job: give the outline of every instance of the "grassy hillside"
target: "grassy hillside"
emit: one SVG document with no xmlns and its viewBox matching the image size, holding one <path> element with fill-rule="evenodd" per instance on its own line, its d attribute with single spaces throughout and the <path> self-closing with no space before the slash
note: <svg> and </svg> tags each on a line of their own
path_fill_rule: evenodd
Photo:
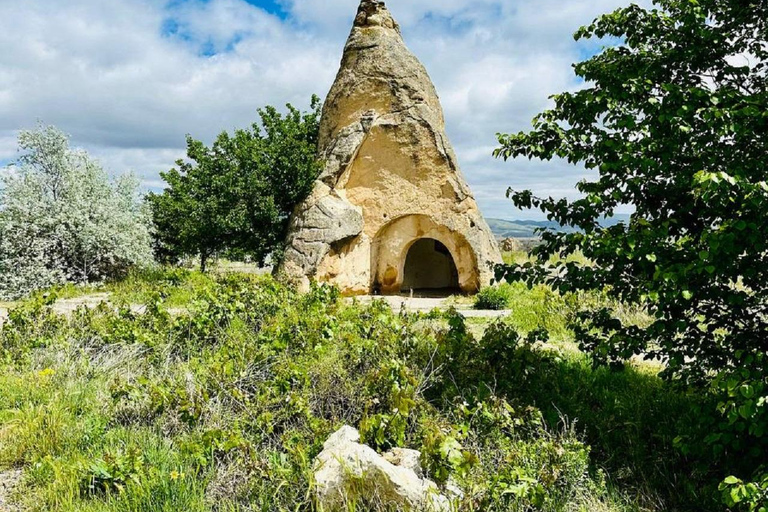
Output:
<svg viewBox="0 0 768 512">
<path fill-rule="evenodd" d="M 604 300 L 597 296 L 560 297 L 545 288 L 510 287 L 512 315 L 500 322 L 467 321 L 453 311 L 423 315 L 392 311 L 382 303 L 365 306 L 340 298 L 334 289 L 322 287 L 300 296 L 265 277 L 238 275 L 216 278 L 175 269 L 138 276 L 109 287 L 118 310 L 106 306 L 63 317 L 49 310 L 56 295 L 41 295 L 16 307 L 0 333 L 0 471 L 23 468 L 23 481 L 14 498 L 28 511 L 316 511 L 312 498 L 312 462 L 328 435 L 345 423 L 361 430 L 364 442 L 381 451 L 397 445 L 422 450 L 425 472 L 441 484 L 450 479 L 463 493 L 456 510 L 483 511 L 633 511 L 714 510 L 712 484 L 717 482 L 717 461 L 691 459 L 674 448 L 677 435 L 700 436 L 693 425 L 700 399 L 670 390 L 654 375 L 658 368 L 593 369 L 588 359 L 573 347 L 566 321 L 581 303 Z M 357 501 L 349 510 L 386 510 L 379 505 Z M 147 306 L 140 311 L 128 306 L 138 300 Z"/>
</svg>

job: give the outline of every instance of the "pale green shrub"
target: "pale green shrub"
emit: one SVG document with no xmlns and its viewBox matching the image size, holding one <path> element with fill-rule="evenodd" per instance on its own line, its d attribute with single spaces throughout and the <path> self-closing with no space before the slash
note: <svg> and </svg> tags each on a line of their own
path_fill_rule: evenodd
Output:
<svg viewBox="0 0 768 512">
<path fill-rule="evenodd" d="M 0 190 L 0 298 L 14 299 L 38 289 L 66 282 L 88 282 L 123 274 L 129 267 L 146 265 L 152 262 L 149 216 L 143 211 L 136 178 L 127 175 L 111 180 L 104 169 L 85 152 L 71 149 L 67 136 L 54 127 L 41 127 L 33 131 L 22 131 L 19 137 L 19 149 L 24 152 L 17 163 L 5 169 Z"/>
</svg>

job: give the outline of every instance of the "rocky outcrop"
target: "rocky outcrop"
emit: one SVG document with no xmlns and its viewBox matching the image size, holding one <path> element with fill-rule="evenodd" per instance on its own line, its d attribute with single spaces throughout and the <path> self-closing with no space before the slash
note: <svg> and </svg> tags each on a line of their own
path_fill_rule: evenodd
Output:
<svg viewBox="0 0 768 512">
<path fill-rule="evenodd" d="M 311 279 L 334 283 L 347 293 L 399 292 L 405 276 L 405 261 L 410 247 L 421 238 L 432 238 L 449 251 L 456 267 L 461 288 L 469 293 L 492 280 L 491 264 L 501 262 L 501 257 L 493 236 L 482 216 L 460 171 L 455 154 L 445 133 L 444 119 L 437 93 L 424 67 L 406 47 L 398 25 L 381 0 L 363 0 L 345 48 L 339 73 L 325 103 L 320 127 L 319 156 L 326 164 L 310 198 L 297 208 L 291 222 L 284 262 L 278 273 L 306 287 Z"/>
<path fill-rule="evenodd" d="M 506 238 L 500 242 L 500 249 L 504 252 L 516 252 L 525 250 L 525 248 L 521 242 L 515 238 Z"/>
<path fill-rule="evenodd" d="M 360 434 L 355 428 L 345 426 L 329 438 L 315 461 L 315 496 L 320 509 L 329 512 L 348 510 L 347 505 L 375 502 L 387 508 L 409 511 L 441 512 L 450 510 L 450 501 L 441 494 L 435 483 L 422 478 L 418 451 L 398 449 L 381 456 L 368 446 L 360 444 Z"/>
</svg>

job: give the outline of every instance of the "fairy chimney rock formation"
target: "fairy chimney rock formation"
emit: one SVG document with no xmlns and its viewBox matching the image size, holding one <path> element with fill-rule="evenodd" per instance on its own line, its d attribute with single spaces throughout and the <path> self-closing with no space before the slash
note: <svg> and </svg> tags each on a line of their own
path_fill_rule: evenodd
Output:
<svg viewBox="0 0 768 512">
<path fill-rule="evenodd" d="M 312 280 L 336 284 L 345 294 L 390 293 L 424 289 L 455 289 L 470 293 L 491 282 L 494 264 L 502 261 L 499 249 L 463 177 L 445 131 L 443 112 L 434 86 L 424 67 L 405 46 L 399 27 L 381 0 L 363 0 L 346 45 L 340 70 L 325 103 L 320 126 L 319 155 L 326 165 L 309 198 L 297 208 L 291 221 L 284 259 L 278 273 L 306 289 Z"/>
</svg>

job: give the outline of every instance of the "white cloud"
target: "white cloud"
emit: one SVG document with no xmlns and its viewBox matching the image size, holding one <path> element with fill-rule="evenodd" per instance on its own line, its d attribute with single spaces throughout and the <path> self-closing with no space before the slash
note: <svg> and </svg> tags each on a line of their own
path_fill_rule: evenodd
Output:
<svg viewBox="0 0 768 512">
<path fill-rule="evenodd" d="M 17 151 L 16 134 L 11 134 L 9 135 L 0 135 L 0 162 L 10 161 L 15 159 L 17 155 Z"/>
<path fill-rule="evenodd" d="M 242 41 L 232 52 L 209 58 L 198 56 L 198 49 L 183 40 L 161 37 L 161 28 L 168 13 L 151 2 L 128 3 L 115 0 L 77 0 L 49 5 L 47 9 L 36 8 L 51 2 L 31 0 L 24 3 L 0 3 L 0 46 L 15 49 L 0 55 L 0 71 L 12 78 L 2 85 L 0 128 L 4 133 L 29 125 L 38 119 L 61 126 L 83 145 L 96 144 L 127 148 L 152 148 L 181 147 L 185 132 L 209 138 L 222 129 L 243 125 L 252 122 L 257 106 L 289 100 L 307 102 L 312 77 L 331 79 L 329 53 L 322 44 L 297 37 L 269 16 L 241 1 L 213 2 L 229 4 L 223 13 L 207 19 L 213 38 L 220 29 L 219 22 L 228 17 L 246 19 L 264 35 Z M 192 16 L 184 11 L 181 19 L 188 19 L 196 34 L 204 32 L 203 19 L 191 20 Z M 114 10 L 100 8 L 105 4 L 113 4 Z"/>
<path fill-rule="evenodd" d="M 358 0 L 282 0 L 290 19 L 285 21 L 242 0 L 178 0 L 170 5 L 164 0 L 24 0 L 0 0 L 0 99 L 0 162 L 16 155 L 13 140 L 18 129 L 31 127 L 39 120 L 56 125 L 72 135 L 74 143 L 91 151 L 115 172 L 132 170 L 143 178 L 146 186 L 157 187 L 159 172 L 184 155 L 185 133 L 210 142 L 217 132 L 253 123 L 258 107 L 289 102 L 305 107 L 311 93 L 325 94 L 333 81 Z M 623 4 L 623 0 L 419 0 L 389 0 L 388 5 L 401 24 L 407 43 L 426 65 L 443 99 L 449 132 L 466 176 L 487 216 L 520 217 L 504 197 L 507 186 L 532 187 L 541 195 L 574 195 L 573 185 L 585 172 L 560 163 L 500 162 L 491 158 L 496 132 L 526 130 L 533 115 L 548 105 L 548 95 L 577 86 L 570 65 L 579 58 L 579 47 L 571 38 L 572 31 L 595 16 Z"/>
</svg>

